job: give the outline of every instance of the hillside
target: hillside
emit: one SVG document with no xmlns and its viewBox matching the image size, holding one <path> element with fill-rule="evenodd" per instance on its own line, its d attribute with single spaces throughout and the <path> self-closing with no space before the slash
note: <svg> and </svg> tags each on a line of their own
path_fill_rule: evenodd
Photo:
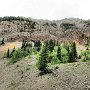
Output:
<svg viewBox="0 0 90 90">
<path fill-rule="evenodd" d="M 38 20 L 30 18 L 20 17 L 1 17 L 0 20 L 0 90 L 90 90 L 90 20 L 85 20 L 73 18 L 64 19 L 60 20 L 55 20 L 51 21 L 47 20 Z M 42 42 L 45 41 L 47 42 Z"/>
<path fill-rule="evenodd" d="M 21 47 L 21 42 L 14 42 L 10 43 L 11 42 L 4 44 L 6 45 L 0 46 L 0 58 L 2 58 L 7 51 L 9 48 L 10 50 L 11 51 L 15 46 L 16 49 Z"/>
<path fill-rule="evenodd" d="M 18 17 L 2 17 L 4 18 L 0 18 L 0 38 L 5 38 L 7 42 L 8 40 L 10 42 L 15 41 L 22 41 L 22 39 L 24 39 L 28 41 L 35 40 L 43 40 L 52 39 L 61 42 L 74 41 L 79 44 L 86 44 L 90 43 L 90 20 L 85 20 L 72 18 L 60 20 L 55 21 L 43 20 L 38 20 L 30 18 Z"/>
<path fill-rule="evenodd" d="M 35 66 L 36 60 L 32 55 L 31 59 L 27 58 L 27 57 L 24 59 L 12 65 L 7 65 L 8 61 L 9 60 L 5 59 L 0 60 L 0 90 L 90 90 L 90 62 L 80 62 L 76 63 L 64 64 L 57 65 L 50 67 L 53 69 L 53 73 L 44 75 L 42 76 L 39 75 L 39 72 Z M 55 69 L 56 66 L 60 67 L 57 69 Z"/>
</svg>

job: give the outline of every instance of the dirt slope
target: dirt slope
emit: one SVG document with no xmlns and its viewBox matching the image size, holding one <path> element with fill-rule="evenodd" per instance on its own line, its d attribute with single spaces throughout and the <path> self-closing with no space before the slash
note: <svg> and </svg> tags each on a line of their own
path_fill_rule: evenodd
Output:
<svg viewBox="0 0 90 90">
<path fill-rule="evenodd" d="M 0 60 L 0 90 L 90 90 L 90 62 L 86 62 L 86 63 L 81 62 L 69 64 L 66 64 L 56 65 L 59 66 L 59 69 L 54 69 L 55 66 L 52 66 L 53 70 L 53 74 L 49 74 L 41 76 L 39 76 L 39 72 L 36 68 L 35 66 L 36 60 L 33 55 L 31 58 L 32 59 L 27 58 L 23 59 L 22 60 L 18 62 L 13 65 L 9 65 L 7 64 L 8 60 L 6 59 Z"/>
<path fill-rule="evenodd" d="M 69 42 L 73 41 L 80 44 L 86 44 L 90 43 L 90 20 L 84 20 L 75 18 L 71 18 L 60 20 L 53 21 L 43 20 L 38 20 L 26 18 L 11 17 L 2 17 L 4 18 L 0 18 L 0 39 L 5 38 L 6 41 L 11 42 L 18 41 L 22 41 L 23 39 L 27 41 L 35 40 L 39 40 L 43 41 L 45 40 L 52 39 L 57 41 L 58 40 L 60 42 L 66 42 L 71 41 Z"/>
</svg>

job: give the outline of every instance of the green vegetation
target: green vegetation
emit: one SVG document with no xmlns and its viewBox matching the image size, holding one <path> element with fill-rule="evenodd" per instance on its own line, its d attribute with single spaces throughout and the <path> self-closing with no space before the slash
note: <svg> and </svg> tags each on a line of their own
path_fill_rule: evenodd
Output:
<svg viewBox="0 0 90 90">
<path fill-rule="evenodd" d="M 57 57 L 62 63 L 62 60 L 61 49 L 59 45 L 58 48 L 57 53 Z"/>
<path fill-rule="evenodd" d="M 15 52 L 15 46 L 11 52 L 9 57 L 12 57 L 14 52 Z"/>
<path fill-rule="evenodd" d="M 72 44 L 72 48 L 73 54 L 75 59 L 77 59 L 77 54 L 76 45 L 74 41 Z"/>
<path fill-rule="evenodd" d="M 83 58 L 81 58 L 83 62 L 90 61 L 90 50 L 86 50 L 81 52 L 81 57 Z"/>
<path fill-rule="evenodd" d="M 19 49 L 14 52 L 12 57 L 11 58 L 10 64 L 11 63 L 15 63 L 20 60 L 20 59 L 24 57 L 23 54 L 24 54 L 22 50 L 20 49 Z"/>
<path fill-rule="evenodd" d="M 61 23 L 60 27 L 61 26 L 64 30 L 75 28 L 76 28 L 75 24 L 65 23 Z"/>
<path fill-rule="evenodd" d="M 86 44 L 85 47 L 90 48 L 90 44 Z"/>
<path fill-rule="evenodd" d="M 62 45 L 64 44 L 59 45 L 55 44 L 53 40 L 48 41 L 44 42 L 44 45 L 41 49 L 41 53 L 40 51 L 38 56 L 39 58 L 37 66 L 40 71 L 43 72 L 41 71 L 45 72 L 48 68 L 46 67 L 49 66 L 51 63 L 51 65 L 55 64 L 64 63 L 68 63 L 75 62 L 77 58 L 76 44 L 74 42 L 72 43 L 67 44 L 65 45 L 66 44 Z"/>
<path fill-rule="evenodd" d="M 80 59 L 85 62 L 86 61 L 90 61 L 90 51 L 89 49 L 85 49 L 87 50 L 81 52 L 81 55 L 78 56 L 77 53 L 76 46 L 75 42 L 62 44 L 57 43 L 56 44 L 54 40 L 49 40 L 44 42 L 36 41 L 34 42 L 34 46 L 32 46 L 32 44 L 28 42 L 23 41 L 22 44 L 21 48 L 20 48 L 16 50 L 15 48 L 15 46 L 11 52 L 10 52 L 8 48 L 7 54 L 7 58 L 11 58 L 10 63 L 15 63 L 21 59 L 28 56 L 30 57 L 33 54 L 38 61 L 37 60 L 37 65 L 36 65 L 39 70 L 44 73 L 47 73 L 49 70 L 49 66 L 56 64 L 65 63 L 71 63 L 75 62 L 79 59 Z"/>
<path fill-rule="evenodd" d="M 41 47 L 41 44 L 40 39 L 39 41 L 35 41 L 34 44 L 34 48 L 37 49 L 35 50 L 39 52 Z"/>
<path fill-rule="evenodd" d="M 9 63 L 11 64 L 15 63 L 21 59 L 27 56 L 29 56 L 29 58 L 32 53 L 32 45 L 29 43 L 23 41 L 22 43 L 22 47 L 16 50 L 15 47 L 13 49 L 10 54 L 9 49 L 8 49 L 7 53 L 7 57 L 12 59 L 10 61 Z"/>
<path fill-rule="evenodd" d="M 52 39 L 48 42 L 48 47 L 50 52 L 52 52 L 54 49 L 54 43 Z"/>
<path fill-rule="evenodd" d="M 39 60 L 37 64 L 38 69 L 43 72 L 46 73 L 47 71 L 48 58 L 48 51 L 46 46 L 47 45 L 43 46 L 43 48 L 39 58 Z"/>
<path fill-rule="evenodd" d="M 25 20 L 24 17 L 18 17 L 20 16 L 16 17 L 12 16 L 8 17 L 10 16 L 6 16 L 4 17 L 0 17 L 0 21 L 8 21 L 17 20 L 24 21 Z"/>
</svg>

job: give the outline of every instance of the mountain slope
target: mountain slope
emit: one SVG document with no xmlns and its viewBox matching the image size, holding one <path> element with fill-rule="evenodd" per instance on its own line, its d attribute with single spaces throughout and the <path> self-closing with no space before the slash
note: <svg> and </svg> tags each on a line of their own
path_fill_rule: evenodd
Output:
<svg viewBox="0 0 90 90">
<path fill-rule="evenodd" d="M 73 18 L 60 20 L 55 21 L 41 20 L 37 20 L 29 18 L 17 17 L 4 17 L 0 19 L 0 38 L 6 38 L 7 41 L 18 41 L 16 40 L 21 41 L 23 39 L 28 40 L 26 41 L 35 40 L 43 40 L 52 39 L 57 40 L 61 42 L 74 41 L 80 44 L 85 44 L 90 43 L 90 21 L 88 20 L 77 19 Z"/>
<path fill-rule="evenodd" d="M 89 90 L 90 88 L 90 62 L 80 62 L 68 64 L 62 64 L 50 67 L 53 68 L 53 73 L 41 76 L 39 75 L 39 71 L 37 70 L 35 66 L 36 60 L 32 55 L 31 59 L 26 58 L 12 65 L 9 65 L 7 64 L 8 60 L 6 59 L 0 60 L 0 90 Z M 57 69 L 55 69 L 56 66 L 60 67 Z"/>
</svg>

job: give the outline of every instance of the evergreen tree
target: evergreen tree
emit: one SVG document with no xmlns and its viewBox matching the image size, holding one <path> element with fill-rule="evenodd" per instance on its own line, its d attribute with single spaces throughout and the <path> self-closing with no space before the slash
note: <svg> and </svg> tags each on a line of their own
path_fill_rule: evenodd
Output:
<svg viewBox="0 0 90 90">
<path fill-rule="evenodd" d="M 15 47 L 14 47 L 10 55 L 10 57 L 12 57 L 14 52 L 15 52 Z"/>
<path fill-rule="evenodd" d="M 64 47 L 68 52 L 68 47 L 69 47 L 68 43 L 64 43 Z"/>
<path fill-rule="evenodd" d="M 55 38 L 53 44 L 54 42 L 54 47 L 56 45 L 56 41 Z"/>
<path fill-rule="evenodd" d="M 75 61 L 74 52 L 73 52 L 73 48 L 72 47 L 71 48 L 68 46 L 67 51 L 68 51 L 68 61 L 70 63 Z M 70 50 L 71 49 L 71 50 Z"/>
<path fill-rule="evenodd" d="M 72 44 L 72 49 L 73 47 L 72 51 L 73 49 L 74 58 L 77 59 L 77 54 L 76 45 L 74 41 Z"/>
<path fill-rule="evenodd" d="M 68 53 L 68 62 L 72 62 L 72 60 L 70 50 L 69 45 L 67 48 L 67 53 L 68 51 L 67 55 Z"/>
<path fill-rule="evenodd" d="M 49 41 L 47 41 L 49 40 L 45 41 L 44 45 L 45 44 L 48 51 L 49 51 Z"/>
<path fill-rule="evenodd" d="M 38 41 L 35 41 L 34 43 L 34 47 L 38 47 Z"/>
<path fill-rule="evenodd" d="M 57 40 L 56 44 L 58 47 L 59 43 L 58 40 Z"/>
<path fill-rule="evenodd" d="M 38 41 L 36 41 L 34 42 L 34 46 L 39 53 L 41 47 L 41 43 L 39 39 Z"/>
<path fill-rule="evenodd" d="M 58 46 L 57 53 L 57 58 L 62 62 L 61 50 L 60 46 Z"/>
<path fill-rule="evenodd" d="M 74 55 L 72 51 L 69 53 L 69 61 L 70 63 L 75 61 Z"/>
<path fill-rule="evenodd" d="M 32 47 L 32 44 L 30 43 L 28 43 L 28 47 Z"/>
<path fill-rule="evenodd" d="M 26 44 L 24 40 L 23 39 L 21 49 L 23 49 L 24 48 L 25 50 Z"/>
<path fill-rule="evenodd" d="M 52 39 L 49 41 L 49 50 L 51 53 L 54 49 L 54 43 Z"/>
<path fill-rule="evenodd" d="M 40 56 L 38 63 L 38 69 L 43 72 L 46 73 L 47 71 L 48 58 L 48 52 L 46 46 L 46 44 L 43 48 L 41 53 Z"/>
<path fill-rule="evenodd" d="M 7 54 L 7 58 L 9 58 L 9 49 L 8 47 Z"/>
<path fill-rule="evenodd" d="M 37 51 L 39 52 L 40 51 L 41 43 L 39 39 L 38 44 Z"/>
</svg>

